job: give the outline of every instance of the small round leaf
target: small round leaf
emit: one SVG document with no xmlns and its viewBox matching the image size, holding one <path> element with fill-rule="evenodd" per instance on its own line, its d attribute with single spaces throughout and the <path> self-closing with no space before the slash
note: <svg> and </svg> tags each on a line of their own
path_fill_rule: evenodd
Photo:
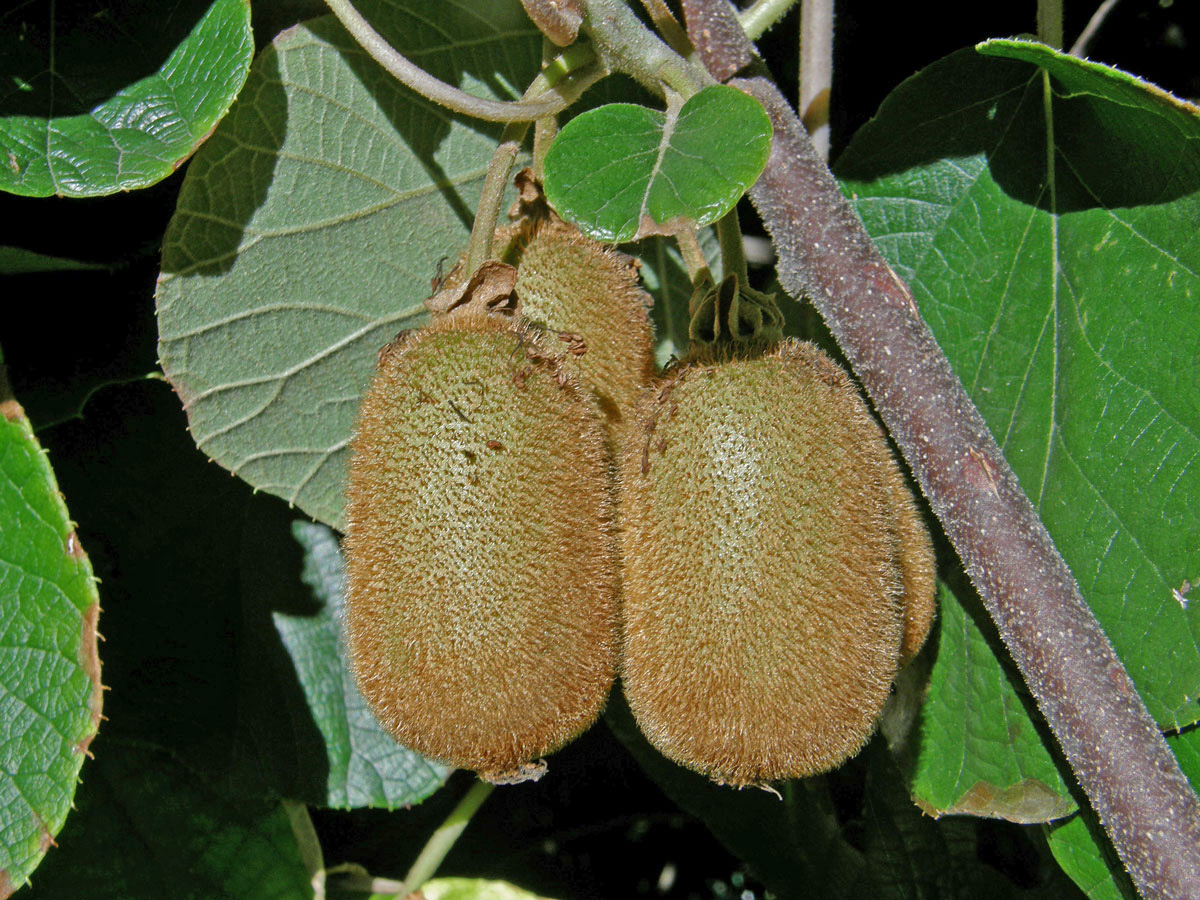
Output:
<svg viewBox="0 0 1200 900">
<path fill-rule="evenodd" d="M 545 194 L 558 213 L 598 241 L 621 242 L 656 234 L 672 234 L 681 227 L 708 225 L 728 213 L 762 172 L 769 154 L 772 126 L 758 101 L 729 86 L 714 85 L 695 94 L 680 106 L 663 112 L 631 104 L 610 104 L 581 114 L 564 127 L 544 159 Z"/>
</svg>

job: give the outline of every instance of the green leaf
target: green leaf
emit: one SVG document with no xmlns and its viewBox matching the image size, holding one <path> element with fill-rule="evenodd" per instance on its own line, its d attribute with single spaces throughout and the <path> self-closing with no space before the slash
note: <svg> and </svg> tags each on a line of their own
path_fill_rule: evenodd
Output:
<svg viewBox="0 0 1200 900">
<path fill-rule="evenodd" d="M 761 174 L 769 152 L 772 127 L 759 102 L 730 86 L 713 85 L 695 94 L 679 107 L 671 106 L 664 112 L 630 104 L 613 104 L 583 113 L 565 125 L 546 155 L 544 166 L 546 195 L 554 210 L 595 239 L 615 243 L 655 234 L 670 234 L 679 228 L 711 224 L 728 212 Z"/>
<path fill-rule="evenodd" d="M 39 872 L 29 896 L 32 900 L 81 896 L 81 884 L 89 900 L 159 900 L 166 897 L 186 897 L 190 900 L 311 900 L 313 892 L 285 811 L 278 800 L 248 794 L 228 795 L 216 790 L 206 779 L 166 751 L 144 744 L 104 739 L 96 748 L 96 762 L 79 794 L 79 810 L 72 817 L 60 840 L 61 846 Z"/>
<path fill-rule="evenodd" d="M 100 608 L 93 570 L 76 534 L 44 451 L 39 445 L 19 404 L 10 398 L 0 362 L 0 637 L 0 720 L 3 724 L 0 757 L 0 893 L 5 896 L 25 883 L 62 828 L 72 804 L 83 761 L 99 725 L 102 701 L 96 627 Z"/>
<path fill-rule="evenodd" d="M 416 804 L 443 785 L 451 770 L 404 748 L 380 728 L 357 689 L 347 664 L 341 626 L 343 604 L 344 570 L 337 538 L 329 528 L 318 524 L 295 521 L 291 531 L 304 552 L 303 580 L 320 606 L 302 615 L 274 612 L 274 622 L 293 662 L 313 717 L 323 736 L 329 763 L 328 785 L 324 805 L 340 808 L 375 807 L 392 808 Z"/>
<path fill-rule="evenodd" d="M 62 271 L 93 270 L 110 270 L 112 266 L 75 260 L 48 255 L 13 246 L 0 246 L 0 274 L 7 275 Z"/>
<path fill-rule="evenodd" d="M 998 817 L 1021 823 L 1043 822 L 1068 815 L 1076 808 L 1047 744 L 1044 724 L 1007 653 L 1002 664 L 994 647 L 1000 646 L 994 627 L 965 576 L 952 587 L 939 583 L 940 628 L 938 650 L 919 724 L 920 744 L 912 788 L 914 797 L 929 815 L 958 814 Z"/>
<path fill-rule="evenodd" d="M 208 455 L 256 487 L 283 497 L 323 522 L 340 528 L 349 440 L 362 394 L 374 370 L 377 350 L 403 329 L 421 326 L 428 318 L 423 306 L 440 261 L 464 250 L 486 167 L 496 144 L 497 126 L 458 119 L 402 88 L 363 53 L 331 16 L 290 28 L 258 57 L 239 101 L 189 167 L 165 241 L 158 295 L 160 355 L 165 372 L 185 403 L 193 437 Z M 512 98 L 535 76 L 540 58 L 540 37 L 515 1 L 493 5 L 483 17 L 468 3 L 442 4 L 435 24 L 421 1 L 377 2 L 360 4 L 382 34 L 437 77 L 477 93 Z"/>
<path fill-rule="evenodd" d="M 170 175 L 203 141 L 226 112 L 244 83 L 253 51 L 249 3 L 245 0 L 192 1 L 173 8 L 154 3 L 100 11 L 89 5 L 25 3 L 17 16 L 6 16 L 0 37 L 7 68 L 16 86 L 0 100 L 0 143 L 7 155 L 0 163 L 0 189 L 25 196 L 97 196 L 149 186 Z"/>
<path fill-rule="evenodd" d="M 1090 809 L 1086 809 L 1061 824 L 1049 825 L 1049 844 L 1054 857 L 1063 870 L 1090 900 L 1138 900 L 1138 895 L 1102 828 Z"/>
<path fill-rule="evenodd" d="M 895 90 L 838 162 L 842 186 L 890 263 L 909 284 L 924 316 L 987 421 L 1159 723 L 1170 728 L 1200 719 L 1200 606 L 1180 603 L 1179 590 L 1199 575 L 1194 554 L 1200 535 L 1193 501 L 1200 493 L 1200 379 L 1192 340 L 1200 285 L 1200 120 L 1129 77 L 1052 52 L 1055 74 L 1046 82 L 1036 66 L 962 51 L 932 65 Z M 994 735 L 986 717 L 1000 707 L 1013 718 L 1006 726 L 1023 738 L 1037 729 L 1011 701 L 1009 680 L 991 676 L 958 693 L 957 709 L 934 710 L 940 729 L 956 728 L 961 737 L 955 754 L 935 728 L 924 728 L 919 749 L 929 773 L 952 757 L 961 791 L 1007 767 L 1010 778 L 1045 772 L 1046 753 L 1025 740 L 966 742 L 969 735 Z M 951 799 L 938 789 L 937 806 Z"/>
</svg>

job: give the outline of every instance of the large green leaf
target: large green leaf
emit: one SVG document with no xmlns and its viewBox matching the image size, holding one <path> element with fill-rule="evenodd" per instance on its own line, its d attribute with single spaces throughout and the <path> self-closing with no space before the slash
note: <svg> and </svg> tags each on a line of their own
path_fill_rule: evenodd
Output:
<svg viewBox="0 0 1200 900">
<path fill-rule="evenodd" d="M 1070 814 L 1076 806 L 1047 744 L 1040 717 L 1033 713 L 1033 702 L 1006 654 L 1002 664 L 994 648 L 1000 645 L 994 627 L 966 579 L 959 578 L 952 589 L 943 582 L 939 587 L 940 624 L 938 649 L 925 702 L 920 712 L 920 746 L 912 789 L 915 798 L 929 814 L 959 813 L 998 817 L 1018 822 L 1042 822 Z"/>
<path fill-rule="evenodd" d="M 0 190 L 31 196 L 96 196 L 148 186 L 168 176 L 200 145 L 229 108 L 245 80 L 253 51 L 248 0 L 187 0 L 173 4 L 132 1 L 98 11 L 94 4 L 27 3 L 0 21 L 0 48 L 10 80 L 0 100 Z"/>
<path fill-rule="evenodd" d="M 288 30 L 259 56 L 238 103 L 189 167 L 165 241 L 158 297 L 161 360 L 166 373 L 185 403 L 194 439 L 208 455 L 260 489 L 282 496 L 323 522 L 340 527 L 349 440 L 361 395 L 374 369 L 377 350 L 402 330 L 427 321 L 423 305 L 440 260 L 464 249 L 485 169 L 495 146 L 496 127 L 457 119 L 400 87 L 358 48 L 334 19 L 326 16 Z M 480 94 L 513 97 L 537 73 L 540 38 L 516 2 L 444 3 L 433 22 L 421 0 L 378 1 L 360 4 L 381 32 L 401 50 L 444 80 Z"/>
<path fill-rule="evenodd" d="M 544 165 L 546 197 L 558 213 L 595 239 L 614 243 L 654 234 L 670 234 L 677 228 L 711 224 L 728 212 L 762 172 L 770 149 L 771 123 L 759 103 L 735 88 L 714 84 L 665 112 L 631 104 L 611 104 L 577 115 L 561 131 L 546 156 Z"/>
<path fill-rule="evenodd" d="M 198 900 L 308 900 L 314 895 L 287 817 L 279 801 L 258 795 L 223 793 L 172 754 L 146 744 L 105 739 L 97 745 L 97 761 L 79 794 L 79 808 L 62 834 L 59 849 L 40 870 L 29 895 L 31 900 L 87 896 L 88 900 L 160 900 L 169 896 Z"/>
<path fill-rule="evenodd" d="M 356 687 L 348 667 L 341 627 L 343 603 L 344 570 L 337 538 L 327 526 L 297 521 L 291 530 L 304 552 L 303 580 L 320 606 L 302 615 L 277 610 L 272 617 L 293 662 L 312 715 L 324 739 L 329 765 L 324 805 L 342 808 L 370 806 L 393 808 L 418 803 L 442 785 L 451 770 L 402 747 L 378 725 Z"/>
<path fill-rule="evenodd" d="M 0 897 L 25 884 L 68 818 L 85 754 L 98 729 L 102 704 L 96 628 L 100 604 L 90 561 L 82 549 L 44 451 L 40 447 L 19 404 L 9 397 L 0 361 L 0 730 Z"/>
<path fill-rule="evenodd" d="M 1200 279 L 1200 121 L 1189 108 L 1120 73 L 1047 50 L 1011 43 L 988 45 L 990 53 L 1017 46 L 1051 66 L 1049 80 L 1036 65 L 961 51 L 933 65 L 895 90 L 838 162 L 843 187 L 890 263 L 911 287 L 920 309 L 998 440 L 1160 725 L 1174 727 L 1200 719 L 1200 606 L 1181 604 L 1175 591 L 1195 579 L 1200 523 L 1193 510 L 1200 488 L 1200 377 L 1194 347 Z M 1047 770 L 1045 752 L 1026 739 L 1037 728 L 1024 717 L 997 665 L 958 693 L 943 691 L 928 715 L 962 735 L 957 744 L 925 727 L 919 749 L 925 801 L 941 809 L 958 806 L 977 782 L 1005 791 Z M 1016 737 L 1000 744 L 989 714 L 1002 708 Z M 972 650 L 961 658 L 982 674 L 988 668 Z M 946 671 L 943 686 L 972 677 Z M 955 771 L 954 779 L 931 776 L 939 768 Z"/>
</svg>

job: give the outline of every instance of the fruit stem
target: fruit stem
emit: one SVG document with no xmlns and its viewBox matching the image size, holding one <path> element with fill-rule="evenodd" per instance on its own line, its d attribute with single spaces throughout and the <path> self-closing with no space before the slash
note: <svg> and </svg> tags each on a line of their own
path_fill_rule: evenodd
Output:
<svg viewBox="0 0 1200 900">
<path fill-rule="evenodd" d="M 443 822 L 430 837 L 405 877 L 403 886 L 396 896 L 400 900 L 414 893 L 431 878 L 474 815 L 494 789 L 496 785 L 481 780 L 477 780 Z"/>
<path fill-rule="evenodd" d="M 796 0 L 759 0 L 739 15 L 739 20 L 746 35 L 751 41 L 755 41 L 778 22 L 788 11 L 795 4 Z"/>
<path fill-rule="evenodd" d="M 464 267 L 464 277 L 469 278 L 490 256 L 493 238 L 510 173 L 517 157 L 519 146 L 515 140 L 507 140 L 497 147 L 490 162 L 473 224 Z"/>
<path fill-rule="evenodd" d="M 465 262 L 465 277 L 469 279 L 479 266 L 490 257 L 492 242 L 509 176 L 528 127 L 528 121 L 513 121 L 505 127 L 498 146 L 489 165 L 479 205 L 476 212 Z M 546 62 L 523 95 L 522 102 L 532 101 L 556 89 L 561 97 L 573 102 L 588 87 L 607 74 L 593 49 L 586 44 L 576 44 Z M 551 142 L 556 131 L 553 115 L 538 119 L 535 134 L 535 153 L 539 136 L 544 145 L 547 140 L 546 132 Z"/>
<path fill-rule="evenodd" d="M 716 222 L 716 229 L 721 251 L 723 272 L 727 275 L 733 273 L 737 275 L 741 285 L 748 285 L 748 269 L 736 206 Z"/>
<path fill-rule="evenodd" d="M 694 228 L 682 228 L 676 233 L 675 237 L 690 280 L 694 283 L 702 271 L 708 269 L 708 261 L 700 244 L 697 232 Z"/>
</svg>

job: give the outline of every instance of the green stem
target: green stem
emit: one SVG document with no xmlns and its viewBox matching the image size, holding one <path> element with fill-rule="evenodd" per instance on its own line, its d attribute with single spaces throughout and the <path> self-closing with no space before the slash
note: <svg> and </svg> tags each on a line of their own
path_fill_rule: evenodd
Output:
<svg viewBox="0 0 1200 900">
<path fill-rule="evenodd" d="M 695 282 L 700 272 L 708 267 L 708 263 L 694 228 L 682 228 L 676 233 L 675 237 L 690 280 Z M 666 271 L 660 267 L 659 272 Z"/>
<path fill-rule="evenodd" d="M 782 18 L 794 4 L 797 0 L 758 0 L 752 6 L 741 13 L 738 19 L 747 37 L 752 41 L 756 41 Z"/>
<path fill-rule="evenodd" d="M 675 52 L 687 59 L 692 61 L 695 57 L 695 50 L 687 34 L 681 26 L 663 0 L 642 0 L 642 4 L 658 31 Z"/>
<path fill-rule="evenodd" d="M 528 121 L 515 121 L 507 124 L 489 166 L 473 225 L 465 261 L 465 274 L 467 278 L 490 256 L 493 236 L 498 222 L 504 194 L 520 145 L 528 129 Z M 561 97 L 573 102 L 590 86 L 606 74 L 594 50 L 585 43 L 569 48 L 545 65 L 524 93 L 522 102 L 529 102 L 556 89 Z M 538 119 L 535 134 L 535 153 L 539 148 L 544 153 L 556 130 L 554 116 Z"/>
<path fill-rule="evenodd" d="M 686 98 L 715 81 L 701 66 L 689 63 L 643 25 L 630 7 L 620 0 L 586 0 L 583 28 L 594 41 L 603 62 L 610 70 L 623 72 L 632 76 L 653 92 L 662 95 L 664 84 Z"/>
<path fill-rule="evenodd" d="M 313 888 L 315 899 L 322 900 L 325 893 L 326 873 L 321 846 L 306 805 L 298 801 L 283 799 L 282 806 L 286 814 L 304 866 Z"/>
<path fill-rule="evenodd" d="M 346 29 L 371 57 L 403 84 L 426 98 L 455 112 L 486 120 L 503 122 L 530 121 L 556 114 L 568 106 L 571 100 L 561 96 L 550 99 L 531 101 L 497 101 L 473 96 L 433 77 L 399 53 L 363 18 L 348 0 L 326 0 L 328 6 Z"/>
<path fill-rule="evenodd" d="M 1038 0 L 1037 13 L 1037 32 L 1039 40 L 1055 49 L 1061 49 L 1063 45 L 1063 7 L 1062 0 Z"/>
<path fill-rule="evenodd" d="M 419 889 L 434 873 L 479 808 L 495 788 L 494 784 L 477 780 L 452 812 L 430 837 L 405 877 L 403 889 L 397 894 L 397 900 L 401 900 Z"/>
<path fill-rule="evenodd" d="M 516 141 L 508 140 L 498 146 L 489 165 L 473 225 L 465 261 L 464 274 L 468 279 L 490 255 L 493 237 L 499 218 L 500 210 L 510 174 L 520 148 Z"/>
<path fill-rule="evenodd" d="M 833 0 L 803 0 L 800 27 L 800 76 L 798 108 L 811 140 L 823 159 L 828 160 L 830 147 L 830 123 L 829 108 L 833 71 Z"/>
<path fill-rule="evenodd" d="M 722 269 L 724 274 L 736 273 L 741 286 L 748 286 L 748 270 L 736 207 L 716 222 L 716 228 L 722 256 Z"/>
</svg>

